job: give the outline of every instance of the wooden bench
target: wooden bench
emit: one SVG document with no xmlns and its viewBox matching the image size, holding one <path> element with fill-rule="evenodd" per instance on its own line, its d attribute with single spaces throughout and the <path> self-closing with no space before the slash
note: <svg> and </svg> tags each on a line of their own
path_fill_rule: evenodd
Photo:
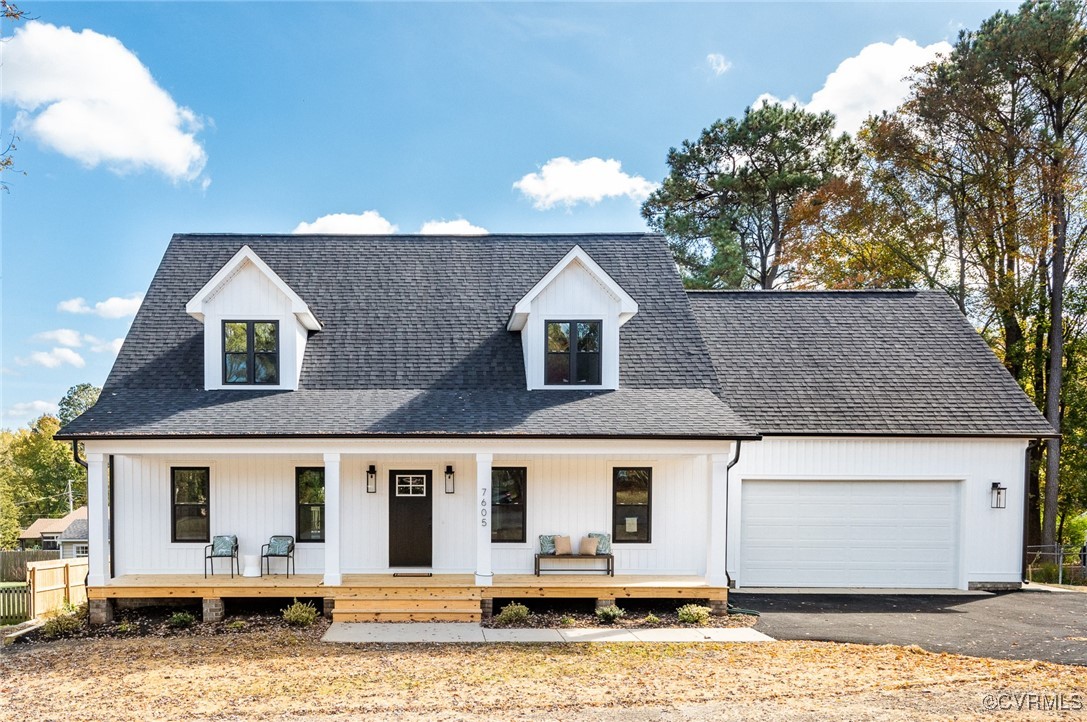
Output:
<svg viewBox="0 0 1087 722">
<path fill-rule="evenodd" d="M 577 572 L 582 573 L 603 572 L 610 576 L 614 576 L 614 557 L 612 553 L 590 555 L 574 554 L 565 554 L 561 555 L 536 553 L 535 558 L 535 564 L 534 571 L 536 576 L 540 576 L 542 571 L 561 572 Z M 550 567 L 541 571 L 541 561 L 551 559 L 571 560 L 580 559 L 605 559 L 608 565 L 603 569 L 580 566 L 573 568 L 558 568 Z"/>
</svg>

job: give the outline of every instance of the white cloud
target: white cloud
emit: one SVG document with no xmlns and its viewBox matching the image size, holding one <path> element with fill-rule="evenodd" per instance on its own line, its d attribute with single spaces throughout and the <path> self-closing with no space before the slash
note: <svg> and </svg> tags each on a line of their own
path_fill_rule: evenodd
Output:
<svg viewBox="0 0 1087 722">
<path fill-rule="evenodd" d="M 382 217 L 376 210 L 368 210 L 360 214 L 339 213 L 322 216 L 311 223 L 302 222 L 292 231 L 296 234 L 342 234 L 383 235 L 397 233 L 398 227 Z"/>
<path fill-rule="evenodd" d="M 119 351 L 124 339 L 122 338 L 117 338 L 110 340 L 105 340 L 89 335 L 84 335 L 81 339 L 87 343 L 90 350 L 95 353 L 109 353 L 116 355 Z"/>
<path fill-rule="evenodd" d="M 834 71 L 828 75 L 822 88 L 815 92 L 809 102 L 800 104 L 794 96 L 782 101 L 770 94 L 762 94 L 755 102 L 756 107 L 767 101 L 796 103 L 813 112 L 831 111 L 838 117 L 838 130 L 856 132 L 869 115 L 894 110 L 906 97 L 909 91 L 909 78 L 914 68 L 935 60 L 938 55 L 950 53 L 952 46 L 942 41 L 923 47 L 911 39 L 900 38 L 892 44 L 880 42 L 867 45 L 856 55 L 843 60 Z"/>
<path fill-rule="evenodd" d="M 31 353 L 28 357 L 15 359 L 22 365 L 36 365 L 48 368 L 56 368 L 62 365 L 66 364 L 82 369 L 86 364 L 84 358 L 78 353 L 70 348 L 62 347 L 55 347 L 50 352 L 40 351 Z"/>
<path fill-rule="evenodd" d="M 60 302 L 57 306 L 58 311 L 77 314 L 94 314 L 104 318 L 116 319 L 135 315 L 143 301 L 144 293 L 136 293 L 123 297 L 111 297 L 103 301 L 96 302 L 92 308 L 82 296 Z"/>
<path fill-rule="evenodd" d="M 458 219 L 453 221 L 437 220 L 426 221 L 418 232 L 423 235 L 485 235 L 490 232 L 482 227 L 473 225 L 468 221 L 464 219 Z"/>
<path fill-rule="evenodd" d="M 579 203 L 595 204 L 606 198 L 625 196 L 633 200 L 643 201 L 658 185 L 638 175 L 633 176 L 623 172 L 619 160 L 593 157 L 582 160 L 573 160 L 567 157 L 557 157 L 546 162 L 539 172 L 527 174 L 512 185 L 533 201 L 536 209 L 545 210 L 560 204 L 570 207 Z"/>
<path fill-rule="evenodd" d="M 706 56 L 706 62 L 712 71 L 716 76 L 720 76 L 728 72 L 732 67 L 732 63 L 724 55 L 717 53 L 711 53 Z"/>
<path fill-rule="evenodd" d="M 39 333 L 34 336 L 34 340 L 56 343 L 62 346 L 73 347 L 80 347 L 82 344 L 82 338 L 80 332 L 70 329 L 58 329 Z"/>
<path fill-rule="evenodd" d="M 38 400 L 27 402 L 20 402 L 13 405 L 4 411 L 4 417 L 22 420 L 26 420 L 39 417 L 44 414 L 55 414 L 58 410 L 58 406 L 50 402 Z"/>
<path fill-rule="evenodd" d="M 33 136 L 48 147 L 89 167 L 103 165 L 118 172 L 154 169 L 175 181 L 199 178 L 206 162 L 206 152 L 196 137 L 204 122 L 191 109 L 180 106 L 158 85 L 147 68 L 118 39 L 85 29 L 80 32 L 32 20 L 4 42 L 2 99 L 20 109 L 16 122 L 22 136 Z"/>
</svg>

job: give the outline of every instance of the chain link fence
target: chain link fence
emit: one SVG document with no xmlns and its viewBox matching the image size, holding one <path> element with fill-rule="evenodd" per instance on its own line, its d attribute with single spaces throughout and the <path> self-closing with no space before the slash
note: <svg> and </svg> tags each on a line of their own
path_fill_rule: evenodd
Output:
<svg viewBox="0 0 1087 722">
<path fill-rule="evenodd" d="M 1027 546 L 1028 578 L 1031 582 L 1080 585 L 1087 584 L 1087 546 L 1077 546 L 1053 544 L 1051 545 Z"/>
</svg>

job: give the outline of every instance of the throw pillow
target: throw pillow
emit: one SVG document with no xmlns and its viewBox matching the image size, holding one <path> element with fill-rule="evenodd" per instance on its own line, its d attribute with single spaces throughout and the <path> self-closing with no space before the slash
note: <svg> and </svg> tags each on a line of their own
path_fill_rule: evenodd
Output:
<svg viewBox="0 0 1087 722">
<path fill-rule="evenodd" d="M 555 535 L 540 535 L 539 537 L 540 553 L 543 554 L 555 554 Z"/>
<path fill-rule="evenodd" d="M 596 554 L 608 554 L 612 551 L 610 534 L 604 533 L 589 533 L 588 536 L 597 540 Z"/>
<path fill-rule="evenodd" d="M 570 536 L 554 536 L 555 554 L 558 555 L 568 555 L 572 554 L 572 546 Z"/>
<path fill-rule="evenodd" d="M 598 540 L 592 536 L 582 537 L 580 542 L 579 551 L 580 555 L 597 555 Z"/>
</svg>

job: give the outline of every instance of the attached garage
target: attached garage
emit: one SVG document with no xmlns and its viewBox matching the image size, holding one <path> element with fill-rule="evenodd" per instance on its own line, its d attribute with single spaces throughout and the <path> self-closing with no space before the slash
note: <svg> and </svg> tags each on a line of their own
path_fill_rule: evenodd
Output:
<svg viewBox="0 0 1087 722">
<path fill-rule="evenodd" d="M 959 586 L 960 481 L 798 481 L 744 480 L 741 485 L 741 517 L 739 585 L 746 587 L 786 587 L 953 588 Z"/>
</svg>

